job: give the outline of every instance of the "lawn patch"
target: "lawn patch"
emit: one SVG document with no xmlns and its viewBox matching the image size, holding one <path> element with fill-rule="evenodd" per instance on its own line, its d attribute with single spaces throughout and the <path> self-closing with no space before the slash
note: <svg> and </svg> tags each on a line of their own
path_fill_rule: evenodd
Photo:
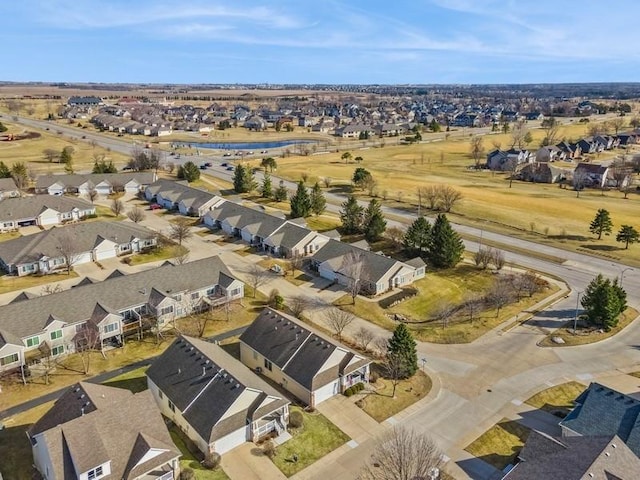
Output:
<svg viewBox="0 0 640 480">
<path fill-rule="evenodd" d="M 186 247 L 174 245 L 161 246 L 163 247 L 158 246 L 146 252 L 138 253 L 124 258 L 122 261 L 130 265 L 136 265 L 170 259 L 182 255 L 188 251 Z"/>
<path fill-rule="evenodd" d="M 464 449 L 476 457 L 477 457 L 501 471 L 508 465 L 513 464 L 518 454 L 524 445 L 531 430 L 517 422 L 506 419 L 502 420 L 485 432 L 473 442 Z"/>
<path fill-rule="evenodd" d="M 144 366 L 139 368 L 112 378 L 104 383 L 104 385 L 114 387 L 126 389 L 130 390 L 133 393 L 137 393 L 148 389 L 146 373 L 148 366 Z"/>
<path fill-rule="evenodd" d="M 181 469 L 189 468 L 194 471 L 196 480 L 229 480 L 229 478 L 220 466 L 212 470 L 207 469 L 200 464 L 201 453 L 195 451 L 196 447 L 192 444 L 190 449 L 187 445 L 190 441 L 174 424 L 169 430 L 170 435 L 174 443 L 183 455 L 179 460 Z"/>
<path fill-rule="evenodd" d="M 10 240 L 17 238 L 19 238 L 21 235 L 19 231 L 9 231 L 11 232 L 0 233 L 0 242 L 2 242 Z"/>
<path fill-rule="evenodd" d="M 577 335 L 573 331 L 573 320 L 569 321 L 562 327 L 555 330 L 546 336 L 539 344 L 539 346 L 546 347 L 564 347 L 569 346 L 582 345 L 599 342 L 615 335 L 620 332 L 629 325 L 632 321 L 638 317 L 639 312 L 632 307 L 628 307 L 620 316 L 618 324 L 607 332 L 599 328 L 581 325 L 580 321 L 578 322 Z M 555 336 L 563 339 L 565 343 L 559 344 L 551 341 Z"/>
<path fill-rule="evenodd" d="M 382 367 L 374 363 L 371 370 L 380 374 L 376 382 L 371 386 L 375 389 L 375 393 L 367 394 L 361 399 L 356 402 L 365 412 L 377 421 L 381 422 L 405 409 L 426 396 L 431 389 L 432 385 L 431 379 L 424 373 L 419 371 L 412 377 L 408 379 L 400 381 L 396 388 L 395 398 L 391 397 L 393 390 L 392 382 L 382 377 Z"/>
<path fill-rule="evenodd" d="M 304 412 L 300 407 L 291 406 L 291 411 L 301 411 L 304 417 L 303 426 L 299 428 L 288 428 L 293 438 L 277 448 L 273 462 L 288 478 L 307 467 L 348 441 L 350 438 L 333 424 L 325 417 L 317 412 L 311 413 Z M 292 462 L 293 454 L 297 455 L 298 461 Z"/>
<path fill-rule="evenodd" d="M 574 400 L 586 389 L 585 385 L 575 381 L 571 381 L 544 390 L 530 397 L 525 403 L 532 406 L 563 418 L 574 408 Z"/>
<path fill-rule="evenodd" d="M 42 275 L 28 275 L 24 276 L 6 275 L 0 276 L 0 294 L 6 293 L 18 290 L 22 290 L 30 288 L 67 280 L 77 277 L 78 275 L 72 270 L 69 275 L 64 270 L 64 273 L 58 273 Z"/>
</svg>

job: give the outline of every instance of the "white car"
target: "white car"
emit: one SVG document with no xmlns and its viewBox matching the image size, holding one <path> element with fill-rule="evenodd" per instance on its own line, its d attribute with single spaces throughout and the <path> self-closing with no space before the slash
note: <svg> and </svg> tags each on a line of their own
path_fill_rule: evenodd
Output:
<svg viewBox="0 0 640 480">
<path fill-rule="evenodd" d="M 270 267 L 270 271 L 271 271 L 277 274 L 283 274 L 283 270 L 282 267 L 278 264 L 274 264 Z"/>
</svg>

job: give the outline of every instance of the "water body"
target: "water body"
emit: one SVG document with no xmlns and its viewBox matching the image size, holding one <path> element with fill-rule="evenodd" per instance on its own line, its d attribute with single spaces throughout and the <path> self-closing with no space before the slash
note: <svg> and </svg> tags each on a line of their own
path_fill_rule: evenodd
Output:
<svg viewBox="0 0 640 480">
<path fill-rule="evenodd" d="M 252 142 L 206 142 L 202 143 L 178 142 L 172 144 L 181 147 L 202 148 L 206 149 L 229 150 L 261 150 L 279 148 L 294 145 L 318 143 L 311 140 L 284 140 L 282 141 Z"/>
</svg>

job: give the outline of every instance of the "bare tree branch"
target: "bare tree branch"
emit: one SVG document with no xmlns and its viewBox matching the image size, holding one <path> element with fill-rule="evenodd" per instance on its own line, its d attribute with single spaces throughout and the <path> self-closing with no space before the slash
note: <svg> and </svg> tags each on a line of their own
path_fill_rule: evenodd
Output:
<svg viewBox="0 0 640 480">
<path fill-rule="evenodd" d="M 328 325 L 335 333 L 340 340 L 343 332 L 346 327 L 347 327 L 355 320 L 355 316 L 349 312 L 333 307 L 325 312 L 325 321 Z"/>
</svg>

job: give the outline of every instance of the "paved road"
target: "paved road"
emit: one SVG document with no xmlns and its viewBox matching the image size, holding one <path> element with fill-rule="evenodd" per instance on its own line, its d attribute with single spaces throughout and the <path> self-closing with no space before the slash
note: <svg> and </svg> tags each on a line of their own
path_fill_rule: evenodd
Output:
<svg viewBox="0 0 640 480">
<path fill-rule="evenodd" d="M 457 478 L 487 478 L 494 472 L 480 461 L 469 459 L 463 447 L 512 409 L 513 405 L 549 385 L 572 379 L 588 382 L 598 376 L 632 369 L 640 364 L 640 326 L 637 322 L 626 329 L 623 334 L 597 344 L 571 348 L 540 348 L 536 345 L 546 330 L 557 326 L 575 315 L 577 295 L 598 272 L 614 278 L 624 276 L 624 286 L 628 293 L 628 303 L 638 309 L 640 300 L 640 276 L 636 270 L 628 270 L 626 265 L 572 252 L 466 226 L 454 225 L 462 233 L 516 247 L 520 251 L 538 252 L 564 259 L 561 264 L 518 253 L 506 252 L 507 261 L 563 279 L 572 290 L 572 294 L 560 300 L 550 308 L 536 315 L 524 325 L 501 335 L 496 329 L 474 343 L 466 345 L 446 345 L 418 344 L 419 353 L 427 359 L 427 371 L 439 379 L 440 388 L 430 404 L 402 421 L 407 424 L 432 434 L 454 463 L 452 467 Z M 320 475 L 308 478 L 351 478 L 363 456 L 353 455 L 347 463 L 352 467 L 349 474 L 328 467 Z M 87 134 L 99 144 L 127 153 L 133 147 L 125 142 Z M 210 158 L 214 166 L 208 173 L 229 180 L 232 174 L 218 166 L 222 159 Z M 413 214 L 385 207 L 385 212 L 407 223 L 416 218 Z M 344 197 L 327 193 L 328 209 L 336 211 Z M 471 252 L 480 246 L 474 242 L 465 242 Z M 43 122 L 23 120 L 25 124 L 40 127 Z M 295 188 L 291 182 L 287 182 L 288 188 Z M 379 331 L 382 336 L 389 332 Z"/>
</svg>

